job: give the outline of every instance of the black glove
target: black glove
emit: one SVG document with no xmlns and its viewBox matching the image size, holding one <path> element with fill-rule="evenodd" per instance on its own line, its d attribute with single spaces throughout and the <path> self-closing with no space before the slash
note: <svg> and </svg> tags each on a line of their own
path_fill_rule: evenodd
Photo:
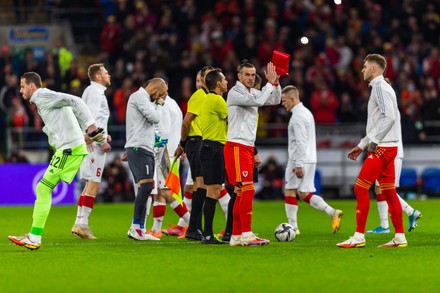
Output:
<svg viewBox="0 0 440 293">
<path fill-rule="evenodd" d="M 103 128 L 99 128 L 89 133 L 88 134 L 89 138 L 95 142 L 100 143 L 104 143 L 105 141 L 104 134 L 104 130 Z"/>
</svg>

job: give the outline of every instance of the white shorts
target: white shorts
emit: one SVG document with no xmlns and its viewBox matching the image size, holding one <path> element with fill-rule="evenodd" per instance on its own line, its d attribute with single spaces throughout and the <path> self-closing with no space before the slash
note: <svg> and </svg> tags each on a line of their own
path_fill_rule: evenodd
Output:
<svg viewBox="0 0 440 293">
<path fill-rule="evenodd" d="M 188 170 L 187 177 L 185 185 L 194 185 L 194 182 L 191 175 L 193 174 L 191 174 L 191 170 L 189 167 Z"/>
<path fill-rule="evenodd" d="M 403 162 L 403 158 L 395 158 L 395 186 L 397 189 L 400 185 L 400 179 L 402 167 Z M 380 185 L 376 179 L 375 185 L 378 186 Z"/>
<path fill-rule="evenodd" d="M 106 153 L 104 153 L 99 145 L 94 145 L 94 150 L 87 155 L 84 159 L 80 168 L 80 178 L 84 180 L 100 183 L 101 181 L 104 168 L 105 165 Z"/>
<path fill-rule="evenodd" d="M 294 189 L 298 190 L 302 192 L 308 192 L 312 193 L 316 191 L 315 185 L 314 184 L 314 180 L 316 168 L 316 164 L 304 164 L 303 171 L 304 169 L 304 177 L 300 179 L 296 175 L 293 171 L 294 167 L 294 164 L 288 162 L 285 173 L 285 180 L 286 182 L 285 189 Z"/>
</svg>

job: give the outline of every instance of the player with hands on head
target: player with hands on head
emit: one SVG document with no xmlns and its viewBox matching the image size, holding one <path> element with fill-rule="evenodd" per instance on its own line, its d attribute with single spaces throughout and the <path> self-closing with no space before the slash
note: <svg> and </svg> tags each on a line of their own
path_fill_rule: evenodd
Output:
<svg viewBox="0 0 440 293">
<path fill-rule="evenodd" d="M 130 95 L 127 106 L 126 137 L 126 142 L 125 147 L 127 160 L 131 171 L 138 188 L 137 195 L 135 199 L 133 217 L 131 226 L 128 232 L 128 237 L 132 239 L 141 241 L 150 240 L 160 240 L 150 235 L 145 232 L 146 204 L 154 185 L 154 180 L 153 178 L 155 166 L 154 146 L 155 142 L 155 124 L 159 123 L 165 99 L 168 93 L 168 87 L 165 81 L 160 78 L 153 78 L 145 83 L 139 90 Z"/>
</svg>

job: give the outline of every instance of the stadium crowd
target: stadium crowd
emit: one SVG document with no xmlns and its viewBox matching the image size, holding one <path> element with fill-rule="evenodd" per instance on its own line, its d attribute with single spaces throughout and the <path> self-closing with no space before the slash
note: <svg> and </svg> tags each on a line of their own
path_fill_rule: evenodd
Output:
<svg viewBox="0 0 440 293">
<path fill-rule="evenodd" d="M 111 112 L 110 125 L 124 125 L 127 100 L 130 94 L 140 86 L 141 82 L 155 76 L 164 77 L 169 83 L 169 93 L 186 113 L 187 101 L 194 89 L 194 78 L 197 71 L 206 63 L 223 69 L 230 87 L 234 85 L 236 65 L 244 58 L 249 59 L 263 76 L 263 65 L 270 61 L 273 49 L 292 54 L 289 74 L 281 79 L 281 85 L 294 84 L 300 89 L 305 105 L 312 110 L 317 123 L 337 123 L 365 121 L 369 91 L 360 74 L 363 57 L 370 52 L 377 52 L 386 56 L 388 65 L 385 76 L 389 78 L 398 95 L 405 144 L 424 143 L 427 136 L 438 134 L 440 128 L 425 128 L 427 121 L 438 120 L 440 109 L 440 75 L 439 30 L 440 26 L 439 3 L 413 0 L 380 2 L 368 0 L 346 1 L 339 5 L 324 1 L 261 1 L 251 0 L 193 1 L 128 0 L 110 1 L 47 1 L 53 7 L 75 8 L 84 7 L 94 8 L 101 12 L 102 34 L 94 36 L 99 54 L 92 56 L 95 62 L 106 62 L 112 75 L 112 85 L 107 92 Z M 24 102 L 19 95 L 18 78 L 23 72 L 33 70 L 41 74 L 45 86 L 54 90 L 61 90 L 80 96 L 88 83 L 86 69 L 88 65 L 80 62 L 81 58 L 72 53 L 72 48 L 67 48 L 58 40 L 53 50 L 47 50 L 43 60 L 36 61 L 32 49 L 14 50 L 5 44 L 0 49 L 0 141 L 6 142 L 6 127 L 20 128 L 26 126 L 41 128 L 42 124 L 34 105 Z M 260 109 L 260 125 L 285 125 L 289 117 L 282 107 L 273 106 Z M 259 127 L 258 137 L 282 137 L 286 135 L 286 129 Z M 306 45 L 299 41 L 304 35 L 309 41 Z"/>
</svg>

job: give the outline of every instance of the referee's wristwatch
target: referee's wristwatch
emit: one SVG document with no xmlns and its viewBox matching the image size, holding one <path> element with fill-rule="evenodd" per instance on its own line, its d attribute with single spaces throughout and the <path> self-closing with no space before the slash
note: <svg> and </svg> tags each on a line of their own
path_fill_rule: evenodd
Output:
<svg viewBox="0 0 440 293">
<path fill-rule="evenodd" d="M 182 148 L 185 149 L 186 141 L 187 140 L 180 140 L 180 143 L 179 143 Z"/>
</svg>

